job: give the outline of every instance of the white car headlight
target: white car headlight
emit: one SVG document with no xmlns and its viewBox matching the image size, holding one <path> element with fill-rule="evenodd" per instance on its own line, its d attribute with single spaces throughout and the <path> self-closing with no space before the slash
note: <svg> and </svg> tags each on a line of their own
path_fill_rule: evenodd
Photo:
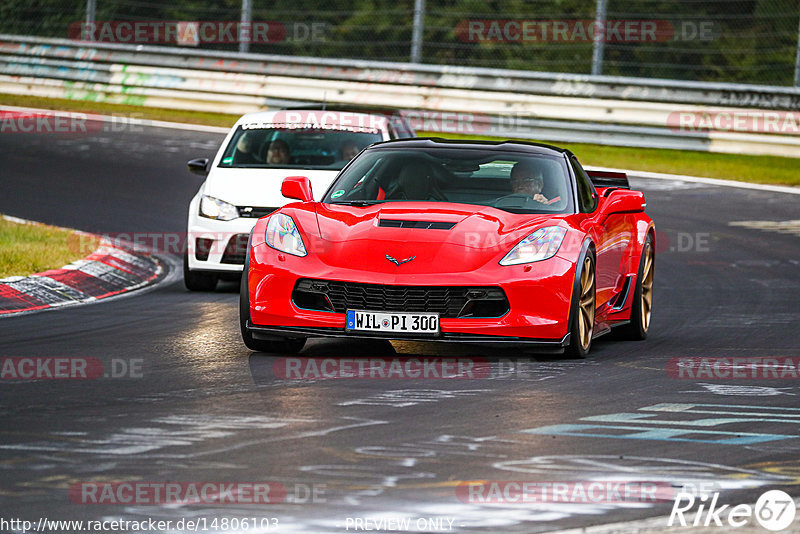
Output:
<svg viewBox="0 0 800 534">
<path fill-rule="evenodd" d="M 559 226 L 549 226 L 537 230 L 518 243 L 500 262 L 500 265 L 507 266 L 540 261 L 548 259 L 555 255 L 559 248 L 566 234 L 566 229 Z"/>
<path fill-rule="evenodd" d="M 199 213 L 201 216 L 213 219 L 227 221 L 235 219 L 239 217 L 239 213 L 237 207 L 231 204 L 213 197 L 205 195 L 201 197 Z"/>
<path fill-rule="evenodd" d="M 300 257 L 306 256 L 307 252 L 302 239 L 293 219 L 290 216 L 280 213 L 270 216 L 266 232 L 266 241 L 269 246 L 277 250 Z"/>
</svg>

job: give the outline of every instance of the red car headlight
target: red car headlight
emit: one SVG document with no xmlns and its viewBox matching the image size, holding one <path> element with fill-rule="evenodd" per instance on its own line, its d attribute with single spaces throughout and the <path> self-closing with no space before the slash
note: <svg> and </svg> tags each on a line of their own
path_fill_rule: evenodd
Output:
<svg viewBox="0 0 800 534">
<path fill-rule="evenodd" d="M 293 255 L 303 257 L 307 255 L 306 249 L 301 236 L 294 221 L 290 216 L 280 213 L 271 216 L 269 220 L 266 232 L 266 241 L 269 246 L 277 250 Z"/>
<path fill-rule="evenodd" d="M 507 266 L 540 261 L 548 259 L 557 253 L 566 234 L 566 229 L 559 226 L 541 227 L 521 241 L 500 261 L 500 265 Z"/>
</svg>

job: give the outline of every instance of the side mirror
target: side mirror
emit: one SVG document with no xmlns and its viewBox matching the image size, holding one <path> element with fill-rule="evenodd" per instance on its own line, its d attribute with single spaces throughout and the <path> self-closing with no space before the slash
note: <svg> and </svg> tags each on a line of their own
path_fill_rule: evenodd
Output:
<svg viewBox="0 0 800 534">
<path fill-rule="evenodd" d="M 616 189 L 611 191 L 603 201 L 601 209 L 605 216 L 622 213 L 635 213 L 644 211 L 646 204 L 645 198 L 643 192 L 639 191 L 619 189 Z"/>
<path fill-rule="evenodd" d="M 187 164 L 189 172 L 203 176 L 207 176 L 209 172 L 208 168 L 209 160 L 208 158 L 198 158 L 190 160 Z"/>
<path fill-rule="evenodd" d="M 296 199 L 305 202 L 313 201 L 313 197 L 311 184 L 309 178 L 302 176 L 291 176 L 285 178 L 282 183 L 281 192 L 282 195 L 287 198 Z"/>
</svg>

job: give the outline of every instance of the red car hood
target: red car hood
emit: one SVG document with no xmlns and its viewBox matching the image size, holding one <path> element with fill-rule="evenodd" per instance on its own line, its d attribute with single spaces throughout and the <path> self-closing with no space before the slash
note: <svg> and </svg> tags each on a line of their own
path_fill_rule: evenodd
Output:
<svg viewBox="0 0 800 534">
<path fill-rule="evenodd" d="M 319 235 L 318 258 L 330 267 L 357 268 L 364 271 L 404 275 L 415 274 L 473 271 L 490 261 L 499 261 L 515 244 L 544 223 L 563 216 L 515 214 L 489 207 L 461 204 L 444 204 L 436 202 L 394 202 L 362 207 L 327 204 L 315 204 Z M 454 224 L 451 229 L 429 229 L 379 226 L 380 221 L 418 221 Z M 410 258 L 414 259 L 398 265 L 387 259 L 387 255 L 401 262 Z"/>
</svg>

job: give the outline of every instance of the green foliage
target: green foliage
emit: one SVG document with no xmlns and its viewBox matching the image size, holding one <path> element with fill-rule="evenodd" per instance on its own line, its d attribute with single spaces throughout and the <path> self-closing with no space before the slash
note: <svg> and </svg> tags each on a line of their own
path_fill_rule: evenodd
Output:
<svg viewBox="0 0 800 534">
<path fill-rule="evenodd" d="M 800 12 L 797 0 L 714 0 L 700 1 L 648 0 L 608 0 L 608 20 L 660 21 L 676 30 L 673 36 L 653 42 L 609 42 L 605 44 L 603 74 L 677 79 L 791 85 L 793 78 Z M 423 50 L 423 63 L 586 74 L 591 71 L 593 43 L 590 39 L 561 41 L 545 40 L 507 41 L 466 39 L 463 30 L 468 21 L 592 21 L 595 16 L 596 0 L 427 0 Z M 270 21 L 286 27 L 286 38 L 272 44 L 251 43 L 251 52 L 315 57 L 407 61 L 410 55 L 414 0 L 253 0 L 252 17 L 254 21 Z M 97 0 L 97 20 L 239 21 L 241 0 L 173 0 L 165 4 L 142 0 Z M 84 20 L 85 1 L 59 0 L 4 0 L 0 5 L 0 32 L 66 38 L 69 24 Z M 200 43 L 200 49 L 238 50 L 238 43 Z M 701 25 L 712 30 L 704 36 L 696 31 Z"/>
</svg>

